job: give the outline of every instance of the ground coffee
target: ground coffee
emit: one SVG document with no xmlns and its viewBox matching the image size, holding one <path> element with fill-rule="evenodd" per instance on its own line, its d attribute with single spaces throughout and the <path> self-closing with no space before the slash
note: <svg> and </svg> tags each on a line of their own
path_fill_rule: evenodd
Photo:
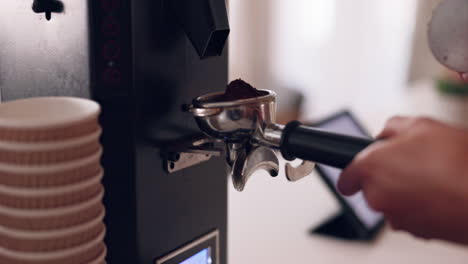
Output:
<svg viewBox="0 0 468 264">
<path fill-rule="evenodd" d="M 246 99 L 258 97 L 264 95 L 264 93 L 263 93 L 241 79 L 237 79 L 237 80 L 232 81 L 227 87 L 224 94 L 221 99 L 224 101 L 232 101 L 242 99 Z"/>
</svg>

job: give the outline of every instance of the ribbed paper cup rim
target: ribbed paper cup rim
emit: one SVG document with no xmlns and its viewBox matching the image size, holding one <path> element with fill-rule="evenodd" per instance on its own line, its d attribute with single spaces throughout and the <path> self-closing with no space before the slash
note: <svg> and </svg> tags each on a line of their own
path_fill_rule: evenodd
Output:
<svg viewBox="0 0 468 264">
<path fill-rule="evenodd" d="M 21 198 L 33 197 L 54 196 L 60 196 L 64 195 L 68 193 L 73 193 L 90 187 L 101 182 L 104 174 L 102 168 L 101 171 L 96 175 L 86 180 L 72 184 L 60 186 L 49 187 L 39 188 L 15 187 L 0 185 L 0 193 L 7 195 L 14 196 Z"/>
<path fill-rule="evenodd" d="M 18 130 L 52 129 L 60 127 L 65 127 L 93 118 L 97 118 L 100 112 L 100 106 L 96 102 L 86 99 L 71 97 L 34 97 L 36 98 L 21 99 L 0 104 L 0 129 L 20 129 Z"/>
<path fill-rule="evenodd" d="M 52 239 L 54 238 L 59 239 L 62 237 L 84 232 L 93 227 L 101 224 L 103 220 L 105 215 L 105 211 L 103 211 L 95 218 L 87 222 L 78 225 L 65 228 L 58 229 L 52 230 L 22 230 L 12 229 L 4 226 L 0 226 L 0 235 L 3 235 L 18 239 L 26 239 L 30 240 L 45 239 Z"/>
<path fill-rule="evenodd" d="M 1 214 L 0 219 L 1 225 L 16 229 L 23 230 L 38 230 L 48 230 L 65 228 L 69 226 L 79 225 L 80 224 L 91 220 L 98 216 L 102 211 L 105 211 L 105 207 L 101 201 L 100 201 L 90 207 L 85 209 L 68 214 L 64 215 L 47 217 L 33 218 L 18 217 L 9 215 Z"/>
<path fill-rule="evenodd" d="M 25 152 L 50 151 L 54 151 L 66 148 L 69 148 L 82 145 L 88 143 L 99 140 L 99 138 L 102 133 L 102 129 L 100 127 L 98 130 L 90 134 L 83 136 L 59 141 L 45 142 L 24 142 L 4 141 L 0 141 L 0 151 Z"/>
<path fill-rule="evenodd" d="M 23 252 L 11 250 L 4 248 L 0 248 L 0 254 L 14 259 L 28 261 L 45 261 L 49 260 L 49 261 L 57 259 L 65 258 L 73 255 L 83 253 L 94 247 L 98 246 L 99 244 L 103 242 L 105 236 L 106 230 L 104 229 L 98 236 L 89 242 L 75 247 L 61 250 L 57 251 L 43 252 Z"/>
<path fill-rule="evenodd" d="M 107 254 L 107 246 L 106 248 L 105 246 L 103 251 L 96 259 L 89 263 L 90 264 L 100 264 L 104 262 Z"/>
<path fill-rule="evenodd" d="M 41 174 L 50 172 L 51 173 L 58 172 L 71 169 L 80 167 L 93 162 L 100 159 L 103 151 L 101 147 L 98 151 L 94 153 L 94 154 L 84 158 L 65 162 L 52 164 L 40 165 L 33 165 L 29 166 L 25 165 L 17 165 L 4 163 L 0 163 L 0 171 L 19 174 Z"/>
<path fill-rule="evenodd" d="M 55 208 L 45 209 L 23 209 L 13 208 L 7 207 L 0 205 L 0 213 L 10 216 L 17 217 L 21 217 L 33 219 L 37 218 L 52 217 L 56 217 L 65 215 L 77 212 L 91 207 L 98 203 L 101 203 L 104 195 L 104 190 L 103 190 L 94 197 L 86 201 L 81 203 L 68 206 Z"/>
</svg>

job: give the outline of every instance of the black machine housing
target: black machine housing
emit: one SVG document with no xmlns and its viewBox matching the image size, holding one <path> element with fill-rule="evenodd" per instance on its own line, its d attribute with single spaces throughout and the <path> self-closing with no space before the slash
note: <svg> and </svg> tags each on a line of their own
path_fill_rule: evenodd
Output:
<svg viewBox="0 0 468 264">
<path fill-rule="evenodd" d="M 229 30 L 225 0 L 61 0 L 16 0 L 3 2 L 0 12 L 0 85 L 2 101 L 38 96 L 76 96 L 94 99 L 102 105 L 101 124 L 103 128 L 102 142 L 104 149 L 103 159 L 106 215 L 108 263 L 156 263 L 157 259 L 211 232 L 219 232 L 219 263 L 226 263 L 227 181 L 223 160 L 217 159 L 169 175 L 163 168 L 162 150 L 182 138 L 199 133 L 192 117 L 183 113 L 179 107 L 198 95 L 220 90 L 227 84 L 227 49 L 225 45 Z"/>
</svg>

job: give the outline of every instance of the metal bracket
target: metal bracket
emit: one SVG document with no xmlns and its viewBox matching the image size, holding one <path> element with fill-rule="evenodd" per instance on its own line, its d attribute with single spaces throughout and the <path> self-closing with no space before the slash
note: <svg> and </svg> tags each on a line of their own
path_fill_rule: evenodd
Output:
<svg viewBox="0 0 468 264">
<path fill-rule="evenodd" d="M 208 142 L 205 140 L 199 140 L 199 139 L 192 142 L 190 148 L 186 148 L 182 151 L 172 150 L 174 151 L 166 151 L 164 157 L 165 155 L 164 166 L 165 164 L 165 169 L 168 173 L 172 173 L 200 164 L 209 160 L 213 157 L 218 157 L 222 155 L 223 150 L 215 147 L 213 142 Z"/>
<path fill-rule="evenodd" d="M 297 167 L 292 166 L 290 163 L 287 163 L 285 167 L 286 176 L 289 181 L 294 182 L 298 181 L 304 178 L 309 175 L 313 172 L 315 167 L 315 163 L 314 162 L 306 161 L 302 161 L 302 163 Z"/>
<path fill-rule="evenodd" d="M 172 173 L 191 167 L 207 161 L 211 159 L 212 155 L 208 154 L 191 153 L 181 152 L 183 153 L 178 153 L 174 155 L 178 158 L 175 160 L 169 160 L 169 158 L 166 162 L 166 168 L 167 172 Z"/>
</svg>

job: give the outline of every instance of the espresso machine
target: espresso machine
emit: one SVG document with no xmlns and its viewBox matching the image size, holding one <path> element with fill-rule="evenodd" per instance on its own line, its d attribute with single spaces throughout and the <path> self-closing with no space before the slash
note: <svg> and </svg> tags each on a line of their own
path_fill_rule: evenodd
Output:
<svg viewBox="0 0 468 264">
<path fill-rule="evenodd" d="M 191 116 L 181 111 L 181 106 L 193 97 L 218 90 L 227 85 L 227 54 L 226 41 L 229 33 L 226 0 L 15 0 L 2 2 L 0 10 L 0 85 L 2 101 L 41 96 L 76 96 L 94 99 L 102 105 L 101 124 L 103 128 L 102 142 L 104 149 L 102 161 L 105 172 L 103 183 L 105 188 L 107 262 L 112 264 L 125 263 L 138 263 L 177 264 L 191 258 L 206 261 L 201 263 L 226 263 L 227 207 L 227 180 L 224 163 L 216 151 L 199 150 L 191 144 L 191 150 L 179 155 L 179 142 L 196 142 L 203 138 Z"/>
<path fill-rule="evenodd" d="M 289 181 L 296 181 L 310 174 L 317 162 L 340 168 L 346 167 L 358 153 L 374 141 L 321 131 L 293 122 L 284 126 L 275 123 L 275 92 L 259 89 L 256 97 L 225 100 L 221 91 L 227 84 L 227 50 L 226 43 L 229 33 L 226 1 L 222 0 L 16 0 L 2 3 L 0 10 L 0 89 L 2 101 L 41 96 L 73 96 L 94 99 L 102 105 L 101 124 L 103 128 L 102 143 L 104 147 L 103 157 L 107 235 L 108 263 L 146 263 L 165 264 L 196 263 L 226 263 L 227 219 L 227 173 L 232 175 L 235 188 L 242 190 L 250 176 L 259 169 L 265 169 L 274 177 L 280 172 L 278 156 L 291 160 L 297 157 L 306 160 L 298 168 L 287 163 L 285 171 Z M 434 13 L 434 17 L 429 27 L 429 43 L 437 59 L 446 66 L 460 72 L 468 72 L 466 41 L 468 36 L 463 29 L 468 23 L 468 11 L 453 15 L 454 10 L 467 10 L 466 0 L 446 0 Z"/>
</svg>

